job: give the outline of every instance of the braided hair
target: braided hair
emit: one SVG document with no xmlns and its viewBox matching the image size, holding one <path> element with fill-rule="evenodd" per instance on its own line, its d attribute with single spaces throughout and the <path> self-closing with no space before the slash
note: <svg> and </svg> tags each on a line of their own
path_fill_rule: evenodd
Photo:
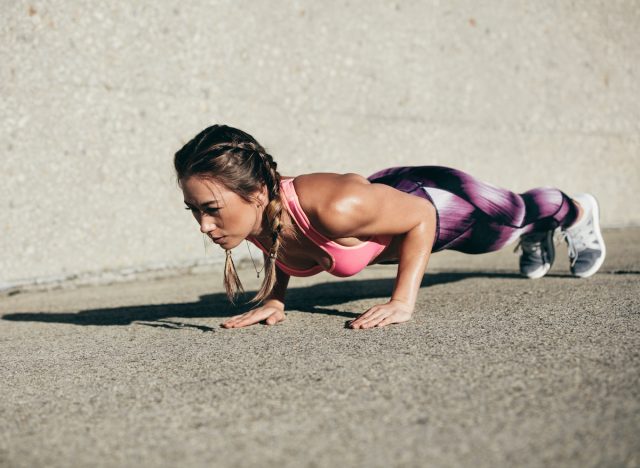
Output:
<svg viewBox="0 0 640 468">
<path fill-rule="evenodd" d="M 174 165 L 179 183 L 193 176 L 214 179 L 250 203 L 255 201 L 250 197 L 264 185 L 267 189 L 269 201 L 266 207 L 265 212 L 272 241 L 272 246 L 265 260 L 265 276 L 261 288 L 251 302 L 260 302 L 267 298 L 274 288 L 276 281 L 276 259 L 283 242 L 281 234 L 284 229 L 291 229 L 289 225 L 285 226 L 283 219 L 283 207 L 280 197 L 280 175 L 277 171 L 277 165 L 272 156 L 250 135 L 238 129 L 223 125 L 213 125 L 202 131 L 175 153 Z M 240 293 L 244 291 L 231 256 L 231 251 L 227 249 L 224 276 L 224 285 L 227 295 L 231 302 L 235 301 Z"/>
</svg>

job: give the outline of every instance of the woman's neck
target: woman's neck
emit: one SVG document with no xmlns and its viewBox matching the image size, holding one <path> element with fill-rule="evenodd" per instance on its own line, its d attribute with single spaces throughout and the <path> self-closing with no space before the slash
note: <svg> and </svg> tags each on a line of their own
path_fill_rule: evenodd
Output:
<svg viewBox="0 0 640 468">
<path fill-rule="evenodd" d="M 267 240 L 272 241 L 272 234 L 271 223 L 267 216 L 265 208 L 262 213 L 262 218 L 261 222 L 260 231 L 256 234 L 252 234 L 252 237 L 260 241 Z M 280 222 L 283 227 L 283 232 L 285 226 L 293 226 L 293 221 L 290 215 L 284 206 L 284 200 L 283 202 L 282 209 L 280 217 Z"/>
</svg>

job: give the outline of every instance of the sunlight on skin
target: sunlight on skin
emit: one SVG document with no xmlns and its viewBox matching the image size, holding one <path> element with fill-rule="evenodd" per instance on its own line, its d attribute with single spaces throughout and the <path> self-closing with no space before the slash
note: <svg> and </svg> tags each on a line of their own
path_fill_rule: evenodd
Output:
<svg viewBox="0 0 640 468">
<path fill-rule="evenodd" d="M 259 236 L 264 234 L 263 222 L 264 206 L 268 197 L 266 193 L 255 193 L 256 202 L 252 203 L 247 201 L 221 184 L 209 179 L 191 177 L 181 182 L 186 206 L 193 214 L 202 232 L 225 250 L 233 249 L 249 236 Z M 386 303 L 374 306 L 346 325 L 354 329 L 365 329 L 405 322 L 411 319 L 414 306 L 405 300 L 393 299 Z M 275 299 L 265 301 L 262 305 L 245 313 L 232 317 L 221 324 L 225 328 L 239 328 L 261 322 L 271 326 L 285 320 L 284 301 Z"/>
<path fill-rule="evenodd" d="M 410 320 L 412 316 L 414 308 L 409 304 L 398 300 L 392 300 L 385 304 L 376 305 L 349 323 L 349 328 L 360 329 L 364 329 L 376 327 L 380 327 L 396 323 L 402 323 Z"/>
<path fill-rule="evenodd" d="M 225 250 L 230 250 L 237 246 L 250 235 L 259 236 L 264 232 L 261 222 L 265 204 L 264 200 L 266 193 L 256 192 L 256 202 L 250 203 L 235 193 L 229 190 L 223 185 L 212 180 L 198 177 L 190 177 L 181 182 L 186 207 L 192 212 L 200 227 L 200 231 L 211 239 Z"/>
</svg>

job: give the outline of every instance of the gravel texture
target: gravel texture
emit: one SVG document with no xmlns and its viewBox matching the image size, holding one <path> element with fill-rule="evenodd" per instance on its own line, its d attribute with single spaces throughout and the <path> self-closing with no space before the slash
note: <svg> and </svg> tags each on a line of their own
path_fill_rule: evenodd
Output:
<svg viewBox="0 0 640 468">
<path fill-rule="evenodd" d="M 345 329 L 346 320 L 387 297 L 393 285 L 394 266 L 372 267 L 350 280 L 325 275 L 292 281 L 285 323 L 229 331 L 218 327 L 223 318 L 238 312 L 223 298 L 220 275 L 188 275 L 152 281 L 0 296 L 0 467 L 141 467 L 256 467 L 581 466 L 638 466 L 640 462 L 640 247 L 640 229 L 606 231 L 609 255 L 600 273 L 584 281 L 569 276 L 564 259 L 543 280 L 525 280 L 516 275 L 517 256 L 508 251 L 476 257 L 445 253 L 435 255 L 421 290 L 413 322 L 374 330 Z M 255 275 L 247 269 L 241 272 L 248 288 L 256 290 Z"/>
</svg>

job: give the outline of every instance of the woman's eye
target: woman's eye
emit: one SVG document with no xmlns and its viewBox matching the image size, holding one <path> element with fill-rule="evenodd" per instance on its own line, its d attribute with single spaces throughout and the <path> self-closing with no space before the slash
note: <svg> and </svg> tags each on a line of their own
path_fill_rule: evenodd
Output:
<svg viewBox="0 0 640 468">
<path fill-rule="evenodd" d="M 207 208 L 203 210 L 203 212 L 210 215 L 214 215 L 218 213 L 219 212 L 219 208 Z M 200 212 L 200 210 L 194 207 L 185 206 L 185 208 L 183 209 L 190 211 L 194 213 Z"/>
</svg>

